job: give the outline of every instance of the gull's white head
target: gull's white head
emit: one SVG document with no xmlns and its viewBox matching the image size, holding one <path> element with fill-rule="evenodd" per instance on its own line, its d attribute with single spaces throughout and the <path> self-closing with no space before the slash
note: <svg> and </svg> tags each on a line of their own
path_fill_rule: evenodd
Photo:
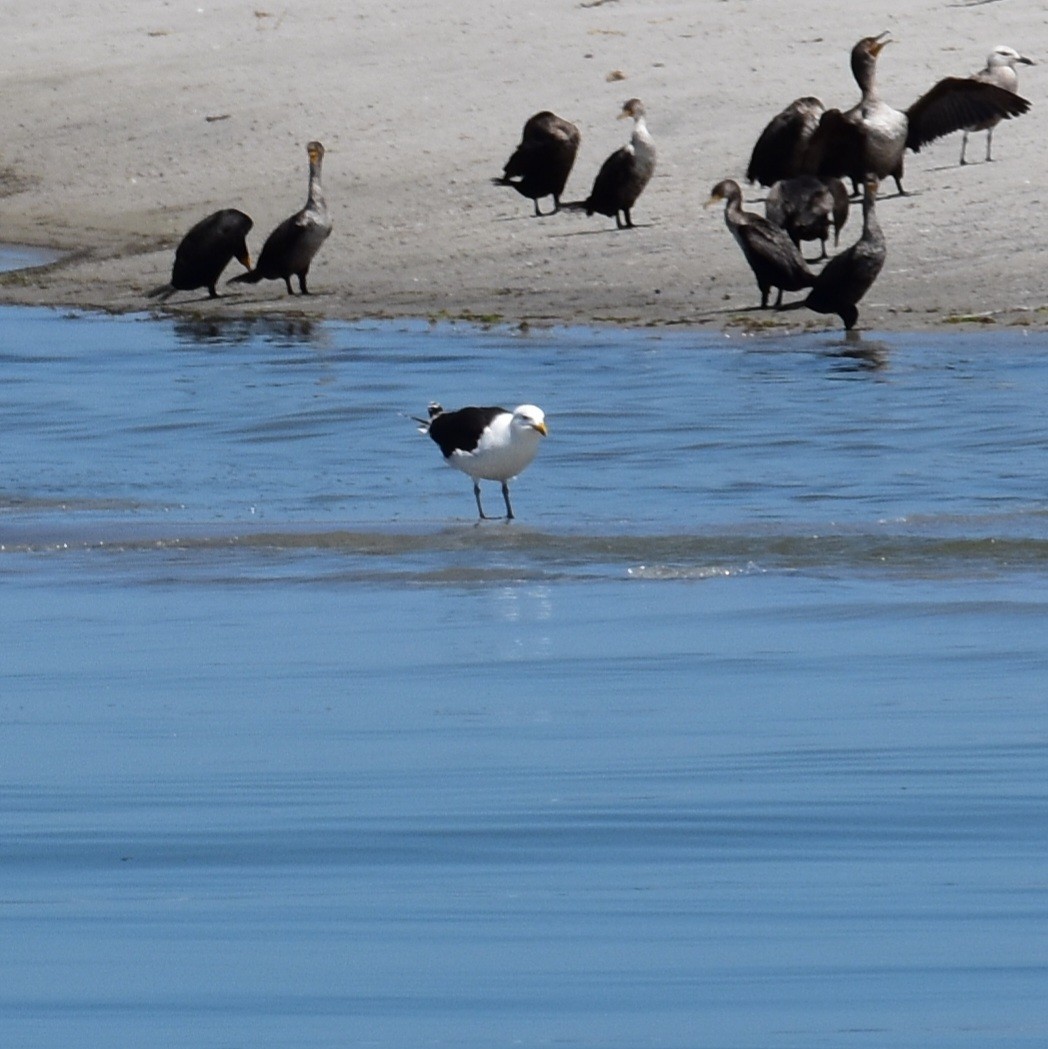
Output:
<svg viewBox="0 0 1048 1049">
<path fill-rule="evenodd" d="M 517 406 L 513 412 L 511 424 L 514 429 L 520 431 L 534 431 L 543 436 L 548 435 L 548 429 L 545 420 L 544 412 L 539 407 L 529 404 Z"/>
<path fill-rule="evenodd" d="M 1031 65 L 1035 64 L 1032 60 L 1022 55 L 1014 49 L 1005 45 L 998 45 L 988 56 L 987 64 L 991 68 L 1006 66 L 1014 70 L 1017 63 Z"/>
</svg>

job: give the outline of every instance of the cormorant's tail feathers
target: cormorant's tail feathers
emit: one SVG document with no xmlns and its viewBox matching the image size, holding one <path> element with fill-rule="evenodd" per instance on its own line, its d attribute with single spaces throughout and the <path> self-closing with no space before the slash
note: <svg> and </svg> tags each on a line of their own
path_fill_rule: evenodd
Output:
<svg viewBox="0 0 1048 1049">
<path fill-rule="evenodd" d="M 234 276 L 227 281 L 226 284 L 239 283 L 258 283 L 262 280 L 262 276 L 259 270 L 255 269 Z"/>
</svg>

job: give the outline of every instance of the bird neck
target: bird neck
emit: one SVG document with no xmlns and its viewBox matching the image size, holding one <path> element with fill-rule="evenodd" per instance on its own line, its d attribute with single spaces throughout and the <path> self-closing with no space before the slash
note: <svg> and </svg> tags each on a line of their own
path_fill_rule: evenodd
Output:
<svg viewBox="0 0 1048 1049">
<path fill-rule="evenodd" d="M 875 194 L 867 190 L 864 194 L 863 203 L 863 239 L 867 240 L 881 236 L 881 229 L 876 215 L 875 204 Z"/>
<path fill-rule="evenodd" d="M 310 162 L 307 206 L 314 205 L 312 206 L 323 207 L 325 203 L 321 182 L 321 166 L 319 162 Z"/>
<path fill-rule="evenodd" d="M 864 101 L 871 102 L 879 100 L 876 82 L 876 58 L 867 54 L 853 56 L 852 63 L 852 71 Z"/>
<path fill-rule="evenodd" d="M 644 116 L 640 115 L 636 117 L 633 131 L 630 140 L 630 145 L 637 156 L 644 158 L 654 158 L 654 142 L 648 130 Z"/>
</svg>

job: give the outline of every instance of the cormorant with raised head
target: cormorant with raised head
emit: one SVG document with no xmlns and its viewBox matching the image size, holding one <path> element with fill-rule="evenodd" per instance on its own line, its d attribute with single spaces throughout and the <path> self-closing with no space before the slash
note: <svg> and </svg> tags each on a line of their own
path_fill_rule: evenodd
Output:
<svg viewBox="0 0 1048 1049">
<path fill-rule="evenodd" d="M 795 291 L 811 287 L 815 280 L 815 275 L 803 258 L 798 248 L 783 229 L 759 215 L 742 210 L 742 190 L 736 181 L 727 178 L 714 186 L 706 206 L 725 200 L 725 222 L 742 251 L 756 278 L 761 294 L 761 307 L 766 308 L 771 287 L 778 288 L 778 293 L 775 308 L 781 307 L 783 291 Z"/>
<path fill-rule="evenodd" d="M 813 174 L 851 178 L 856 185 L 871 174 L 880 180 L 891 175 L 902 195 L 903 157 L 906 148 L 916 152 L 935 139 L 988 120 L 1007 118 L 1026 112 L 1031 103 L 999 85 L 970 77 L 947 77 L 938 82 L 905 110 L 895 109 L 880 98 L 876 83 L 876 58 L 890 41 L 887 32 L 860 40 L 851 51 L 851 69 L 861 92 L 860 103 L 843 113 L 836 109 L 826 110 L 808 144 L 807 169 Z"/>
<path fill-rule="evenodd" d="M 553 198 L 553 214 L 560 210 L 560 198 L 574 163 L 581 138 L 579 130 L 574 124 L 547 110 L 534 114 L 524 125 L 521 141 L 503 168 L 503 176 L 492 180 L 494 184 L 512 187 L 523 196 L 533 200 L 536 217 L 543 215 L 538 200 L 549 195 Z"/>
<path fill-rule="evenodd" d="M 875 212 L 875 203 L 878 186 L 876 178 L 868 177 L 864 184 L 863 211 L 863 229 L 859 240 L 849 248 L 830 259 L 817 277 L 804 305 L 815 312 L 840 315 L 846 329 L 850 330 L 856 322 L 858 315 L 857 304 L 869 290 L 882 269 L 886 256 L 885 240 Z"/>
<path fill-rule="evenodd" d="M 631 209 L 653 175 L 656 162 L 656 152 L 654 142 L 646 126 L 646 112 L 643 104 L 637 97 L 625 101 L 618 119 L 629 118 L 634 119 L 634 127 L 629 142 L 608 157 L 598 172 L 589 197 L 583 204 L 588 216 L 596 213 L 615 218 L 617 228 L 633 228 Z"/>
<path fill-rule="evenodd" d="M 231 279 L 229 283 L 256 283 L 263 279 L 284 279 L 288 294 L 292 294 L 291 276 L 297 277 L 301 294 L 308 294 L 307 276 L 312 260 L 331 231 L 332 225 L 321 186 L 321 168 L 325 149 L 319 141 L 312 141 L 307 144 L 307 154 L 309 161 L 309 181 L 307 201 L 303 209 L 282 222 L 270 233 L 263 246 L 254 269 Z"/>
<path fill-rule="evenodd" d="M 216 288 L 217 281 L 230 260 L 235 258 L 249 270 L 251 262 L 245 238 L 253 224 L 251 218 L 240 210 L 228 208 L 214 212 L 198 222 L 188 231 L 176 249 L 170 282 L 153 289 L 147 294 L 151 297 L 167 298 L 177 290 L 191 290 L 206 287 L 211 298 L 219 297 Z"/>
</svg>

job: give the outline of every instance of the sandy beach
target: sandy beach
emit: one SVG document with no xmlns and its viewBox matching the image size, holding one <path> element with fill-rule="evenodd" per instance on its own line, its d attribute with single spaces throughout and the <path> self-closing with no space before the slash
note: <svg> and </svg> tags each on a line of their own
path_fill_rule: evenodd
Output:
<svg viewBox="0 0 1048 1049">
<path fill-rule="evenodd" d="M 959 166 L 960 135 L 953 135 L 906 159 L 906 198 L 887 185 L 877 211 L 889 245 L 886 267 L 861 308 L 860 327 L 887 331 L 963 324 L 1044 325 L 1048 319 L 1043 272 L 1045 171 L 1048 166 L 1048 11 L 1020 1 L 866 3 L 860 17 L 826 18 L 828 5 L 810 0 L 529 0 L 525 3 L 304 0 L 293 5 L 165 0 L 10 2 L 0 12 L 7 53 L 2 79 L 7 116 L 0 146 L 0 241 L 57 247 L 68 253 L 61 263 L 0 276 L 0 302 L 125 311 L 156 309 L 220 315 L 302 315 L 319 318 L 445 317 L 516 323 L 811 327 L 838 327 L 836 318 L 755 310 L 759 292 L 718 208 L 702 208 L 715 181 L 743 177 L 753 143 L 767 121 L 790 99 L 815 93 L 828 105 L 849 106 L 859 97 L 847 61 L 856 38 L 889 29 L 894 39 L 878 64 L 881 95 L 903 109 L 943 76 L 973 73 L 996 44 L 1007 43 L 1042 64 L 1020 67 L 1021 93 L 1034 103 L 1031 112 L 996 129 L 993 163 L 983 163 L 985 134 L 972 135 L 969 165 Z M 174 246 L 193 222 L 219 207 L 242 207 L 256 222 L 248 243 L 255 254 L 270 229 L 305 203 L 307 140 L 325 144 L 324 184 L 335 227 L 309 273 L 312 297 L 289 297 L 280 282 L 233 286 L 216 302 L 199 293 L 180 293 L 158 308 L 144 293 L 169 278 Z M 579 124 L 583 141 L 565 198 L 584 199 L 599 165 L 630 133 L 618 110 L 631 95 L 643 98 L 658 151 L 657 175 L 634 209 L 635 230 L 617 231 L 612 220 L 573 212 L 535 219 L 530 201 L 493 184 L 530 114 L 547 107 Z M 840 244 L 857 239 L 862 220 L 855 208 Z M 762 212 L 763 190 L 746 186 L 747 207 Z"/>
</svg>

